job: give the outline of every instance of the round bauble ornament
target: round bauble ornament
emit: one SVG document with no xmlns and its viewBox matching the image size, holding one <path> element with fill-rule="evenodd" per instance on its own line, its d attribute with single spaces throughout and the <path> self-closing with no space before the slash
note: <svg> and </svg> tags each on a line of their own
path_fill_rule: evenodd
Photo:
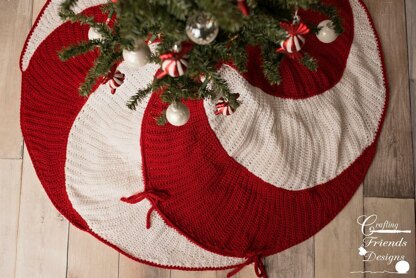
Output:
<svg viewBox="0 0 416 278">
<path fill-rule="evenodd" d="M 201 45 L 205 45 L 209 44 L 214 41 L 218 34 L 219 30 L 219 26 L 217 21 L 211 14 L 204 12 L 200 12 L 188 18 L 186 26 L 186 33 L 190 40 L 197 44 Z"/>
<path fill-rule="evenodd" d="M 103 38 L 101 34 L 95 29 L 91 27 L 90 28 L 88 32 L 88 39 L 91 40 L 102 40 Z"/>
<path fill-rule="evenodd" d="M 188 107 L 184 104 L 181 102 L 175 102 L 171 104 L 170 104 L 166 111 L 166 115 L 167 121 L 171 124 L 175 126 L 181 126 L 185 125 L 188 121 L 190 117 L 190 111 Z"/>
<path fill-rule="evenodd" d="M 148 45 L 145 41 L 141 40 L 137 42 L 136 41 L 135 48 L 132 50 L 123 49 L 123 58 L 124 60 L 130 67 L 137 68 L 144 66 L 150 61 L 151 53 L 150 49 Z"/>
<path fill-rule="evenodd" d="M 318 24 L 318 28 L 320 29 L 316 36 L 321 42 L 326 43 L 331 43 L 337 39 L 335 38 L 339 37 L 334 28 L 334 25 L 332 21 L 330 20 L 324 20 Z"/>
</svg>

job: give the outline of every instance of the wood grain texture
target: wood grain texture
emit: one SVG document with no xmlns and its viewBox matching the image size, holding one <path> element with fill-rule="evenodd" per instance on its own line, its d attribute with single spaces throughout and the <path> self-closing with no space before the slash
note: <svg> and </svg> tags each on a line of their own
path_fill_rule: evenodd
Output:
<svg viewBox="0 0 416 278">
<path fill-rule="evenodd" d="M 356 221 L 359 216 L 363 215 L 363 186 L 361 186 L 346 207 L 341 211 L 337 217 L 315 236 L 315 278 L 340 277 L 350 277 L 352 271 L 364 271 L 364 265 L 361 258 L 358 254 L 358 249 L 362 242 L 362 235 Z M 359 274 L 354 274 L 354 277 L 361 278 L 365 276 Z"/>
<path fill-rule="evenodd" d="M 171 278 L 222 278 L 226 277 L 229 272 L 233 271 L 233 269 L 226 269 L 228 270 L 214 271 L 189 271 L 171 270 Z M 246 266 L 239 272 L 234 276 L 232 277 L 237 278 L 257 278 L 257 275 L 255 273 L 253 264 L 251 264 Z"/>
<path fill-rule="evenodd" d="M 0 33 L 2 37 L 0 41 L 0 80 L 4 80 L 0 84 L 0 158 L 22 158 L 22 151 L 23 141 L 20 129 L 19 118 L 19 112 L 21 80 L 21 75 L 18 62 L 23 44 L 27 33 L 31 26 L 32 8 L 32 1 L 24 0 L 20 0 L 8 1 L 2 0 L 0 12 Z"/>
<path fill-rule="evenodd" d="M 15 277 L 20 278 L 34 277 L 53 278 L 66 277 L 67 255 L 68 222 L 53 206 L 43 189 L 37 177 L 28 153 L 25 148 L 23 161 L 22 180 L 22 186 L 20 204 L 20 212 L 18 234 L 16 271 Z"/>
<path fill-rule="evenodd" d="M 239 272 L 232 278 L 256 278 L 258 277 L 255 273 L 253 264 L 249 264 L 251 265 L 246 266 Z M 226 271 L 217 272 L 217 277 L 221 277 L 223 278 L 227 277 L 226 274 L 233 270 L 224 270 Z"/>
<path fill-rule="evenodd" d="M 43 6 L 45 5 L 46 1 L 47 0 L 33 0 L 32 17 L 32 23 L 33 25 L 38 16 Z"/>
<path fill-rule="evenodd" d="M 414 149 L 416 145 L 416 0 L 406 0 L 406 12 L 407 34 L 407 38 L 409 69 L 409 86 L 411 105 L 412 128 L 413 144 Z M 414 155 L 414 159 L 413 163 L 415 176 L 416 174 L 416 155 Z M 415 198 L 416 196 L 416 187 L 415 189 Z"/>
<path fill-rule="evenodd" d="M 22 188 L 20 193 L 19 160 L 0 160 L 0 277 L 33 277 L 71 277 L 170 278 L 224 278 L 230 270 L 197 272 L 166 270 L 141 264 L 127 258 L 73 227 L 69 229 L 67 221 L 54 209 L 38 181 L 26 151 L 24 155 Z M 416 146 L 416 66 L 415 61 L 416 41 L 416 0 L 365 0 L 369 7 L 381 37 L 387 66 L 392 98 L 377 156 L 365 182 L 364 195 L 404 198 L 414 197 L 414 175 L 416 167 L 416 157 L 412 152 L 411 130 L 413 126 L 413 145 Z M 364 277 L 358 273 L 351 276 L 350 271 L 363 268 L 363 264 L 356 252 L 361 235 L 355 223 L 356 215 L 363 211 L 363 189 L 361 189 L 338 217 L 313 238 L 279 254 L 266 258 L 265 263 L 270 277 L 293 278 Z M 46 1 L 42 0 L 1 0 L 0 31 L 3 35 L 0 69 L 1 76 L 6 82 L 0 83 L 0 158 L 20 158 L 22 142 L 18 121 L 20 78 L 17 60 L 29 27 Z M 413 233 L 404 253 L 414 267 L 415 258 L 414 233 L 414 200 L 375 198 L 365 198 L 365 213 L 374 213 L 400 223 L 404 228 L 408 224 Z M 235 278 L 255 278 L 253 266 L 249 265 L 237 274 Z M 368 270 L 382 265 L 371 263 L 366 264 Z M 414 277 L 414 268 L 412 273 L 406 277 Z M 366 277 L 376 277 L 370 274 Z"/>
<path fill-rule="evenodd" d="M 68 259 L 67 278 L 89 277 L 112 278 L 118 278 L 118 269 L 119 253 L 103 243 L 99 241 L 92 236 L 71 225 L 69 234 L 68 255 Z"/>
<path fill-rule="evenodd" d="M 400 260 L 406 260 L 410 265 L 410 270 L 407 275 L 403 275 L 403 277 L 415 277 L 415 264 L 416 260 L 415 253 L 415 214 L 414 199 L 397 199 L 375 198 L 365 198 L 364 203 L 365 215 L 377 214 L 377 218 L 376 222 L 373 226 L 377 223 L 394 223 L 398 224 L 397 228 L 393 228 L 388 226 L 383 229 L 410 230 L 411 234 L 375 234 L 371 235 L 374 242 L 385 241 L 398 242 L 403 238 L 401 245 L 406 241 L 406 246 L 382 246 L 371 244 L 365 249 L 369 252 L 374 252 L 374 255 L 368 255 L 368 262 L 364 262 L 366 271 L 395 271 L 395 264 Z M 395 258 L 390 264 L 385 260 L 380 259 L 372 260 L 376 255 L 386 257 L 387 255 L 394 256 L 404 256 L 404 258 Z M 384 278 L 392 277 L 392 274 L 387 273 L 383 274 L 377 274 L 377 277 Z M 375 274 L 368 273 L 365 277 L 374 277 Z M 369 232 L 369 225 L 365 231 Z M 381 226 L 377 227 L 374 227 L 381 230 Z M 366 242 L 370 242 L 368 239 Z"/>
<path fill-rule="evenodd" d="M 406 12 L 407 34 L 408 49 L 409 65 L 409 74 L 410 80 L 415 81 L 416 79 L 416 1 L 412 0 L 405 0 L 406 2 Z"/>
<path fill-rule="evenodd" d="M 314 278 L 314 239 L 313 237 L 301 243 L 282 252 L 266 258 L 266 267 L 269 277 L 270 278 L 296 277 L 309 278 Z"/>
<path fill-rule="evenodd" d="M 8 160 L 0 159 L 0 259 L 0 277 L 13 277 L 15 272 L 16 251 L 17 243 L 17 236 L 19 216 L 19 209 L 21 185 L 21 180 L 22 160 Z"/>
<path fill-rule="evenodd" d="M 366 178 L 364 190 L 364 195 L 371 197 L 391 197 L 414 198 L 413 167 L 412 134 L 410 112 L 407 59 L 407 48 L 405 14 L 404 0 L 365 0 L 367 5 L 374 20 L 375 25 L 379 33 L 384 53 L 387 70 L 387 76 L 390 83 L 390 101 L 386 118 L 379 143 L 377 155 Z"/>
<path fill-rule="evenodd" d="M 170 270 L 163 269 L 150 266 L 137 262 L 125 256 L 120 254 L 119 261 L 119 278 L 142 278 L 146 277 L 153 278 L 170 278 Z"/>
</svg>

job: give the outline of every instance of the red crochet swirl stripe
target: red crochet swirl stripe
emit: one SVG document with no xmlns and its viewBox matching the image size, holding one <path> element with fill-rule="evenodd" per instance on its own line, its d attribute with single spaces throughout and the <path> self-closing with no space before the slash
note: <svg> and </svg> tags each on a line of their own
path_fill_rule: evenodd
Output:
<svg viewBox="0 0 416 278">
<path fill-rule="evenodd" d="M 65 23 L 43 42 L 36 52 L 27 70 L 23 73 L 21 107 L 21 125 L 23 136 L 37 173 L 46 192 L 56 208 L 74 225 L 91 234 L 101 241 L 134 260 L 151 265 L 165 268 L 187 270 L 227 269 L 233 267 L 217 268 L 191 268 L 160 265 L 132 257 L 91 231 L 85 221 L 74 209 L 68 198 L 65 188 L 65 175 L 64 171 L 66 156 L 66 147 L 69 131 L 76 116 L 85 103 L 86 99 L 77 96 L 77 85 L 83 80 L 86 71 L 91 65 L 95 55 L 87 55 L 80 64 L 72 60 L 66 64 L 61 63 L 53 54 L 64 45 L 86 38 L 86 27 L 72 26 Z M 367 169 L 373 158 L 376 147 L 375 141 L 355 163 L 364 163 Z M 339 206 L 340 211 L 357 188 L 353 188 L 345 193 L 350 197 L 344 200 L 344 204 Z M 388 88 L 383 56 L 381 56 L 383 63 L 383 76 L 387 90 Z M 365 173 L 358 175 L 357 182 L 357 187 L 364 177 Z M 384 120 L 388 98 L 387 98 L 380 127 Z M 370 17 L 368 11 L 363 2 L 359 0 L 362 6 Z M 377 35 L 378 48 L 381 54 L 381 46 Z M 376 142 L 380 136 L 381 128 L 377 133 Z M 36 21 L 35 27 L 39 21 L 41 14 Z M 49 4 L 51 0 L 48 0 L 44 8 Z M 25 42 L 24 51 L 27 47 L 27 41 Z M 372 27 L 375 31 L 373 23 L 371 20 Z M 29 36 L 33 33 L 34 26 Z M 66 36 L 69 32 L 72 36 Z M 74 67 L 78 70 L 73 71 Z M 60 92 L 59 96 L 56 92 Z"/>
<path fill-rule="evenodd" d="M 32 58 L 26 71 L 23 72 L 20 121 L 23 137 L 35 169 L 45 191 L 55 207 L 69 222 L 78 228 L 90 234 L 107 245 L 128 257 L 138 262 L 153 266 L 170 269 L 189 270 L 219 270 L 232 268 L 236 266 L 222 267 L 210 267 L 192 268 L 163 265 L 132 256 L 93 232 L 89 227 L 86 222 L 73 207 L 67 195 L 65 181 L 65 170 L 66 152 L 69 133 L 75 119 L 86 102 L 87 98 L 80 97 L 77 89 L 84 79 L 87 71 L 92 65 L 95 58 L 95 54 L 90 54 L 62 63 L 56 54 L 62 47 L 78 41 L 87 39 L 88 27 L 66 23 L 54 31 L 38 48 Z M 85 14 L 99 14 L 99 7 L 87 9 Z M 50 0 L 45 5 L 34 26 L 38 24 L 39 20 Z M 22 57 L 27 47 L 28 39 L 23 50 Z M 31 36 L 35 27 L 33 27 L 27 39 Z"/>
<path fill-rule="evenodd" d="M 260 179 L 229 156 L 210 127 L 202 101 L 187 101 L 192 117 L 186 125 L 178 128 L 170 125 L 158 126 L 153 119 L 166 107 L 155 93 L 150 100 L 143 119 L 141 142 L 144 174 L 146 190 L 167 191 L 171 197 L 167 200 L 159 203 L 157 209 L 166 222 L 200 246 L 218 254 L 229 256 L 246 257 L 250 254 L 270 255 L 284 250 L 305 240 L 316 233 L 332 220 L 347 203 L 363 180 L 374 157 L 379 131 L 374 142 L 345 170 L 338 176 L 327 182 L 305 190 L 291 191 L 276 187 Z M 345 29 L 353 29 L 352 21 L 346 20 Z M 325 46 L 320 49 L 325 52 Z"/>
</svg>

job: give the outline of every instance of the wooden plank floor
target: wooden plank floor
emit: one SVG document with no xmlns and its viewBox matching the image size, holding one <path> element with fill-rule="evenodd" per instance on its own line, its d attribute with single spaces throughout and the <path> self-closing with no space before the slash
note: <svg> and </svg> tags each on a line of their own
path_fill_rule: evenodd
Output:
<svg viewBox="0 0 416 278">
<path fill-rule="evenodd" d="M 384 49 L 391 90 L 391 101 L 376 158 L 363 184 L 348 205 L 339 216 L 314 237 L 290 249 L 265 259 L 269 277 L 292 278 L 392 277 L 391 274 L 378 274 L 360 273 L 365 271 L 394 270 L 394 263 L 388 265 L 382 260 L 363 262 L 357 251 L 364 239 L 356 220 L 361 215 L 377 214 L 378 222 L 398 223 L 400 229 L 411 229 L 411 234 L 403 235 L 404 247 L 367 247 L 375 250 L 381 255 L 404 255 L 411 266 L 410 272 L 402 277 L 415 277 L 415 194 L 416 138 L 416 0 L 366 0 L 379 32 Z M 0 278 L 18 277 L 23 278 L 31 277 L 124 278 L 156 277 L 187 278 L 204 278 L 225 277 L 227 271 L 191 272 L 163 270 L 134 262 L 73 227 L 54 209 L 40 185 L 27 152 L 24 148 L 19 126 L 19 116 L 20 74 L 18 68 L 19 53 L 29 28 L 46 0 L 0 0 L 1 5 L 0 16 L 1 47 L 0 58 L 0 118 Z M 250 265 L 236 276 L 242 278 L 256 277 Z M 390 239 L 402 238 L 396 235 Z"/>
</svg>

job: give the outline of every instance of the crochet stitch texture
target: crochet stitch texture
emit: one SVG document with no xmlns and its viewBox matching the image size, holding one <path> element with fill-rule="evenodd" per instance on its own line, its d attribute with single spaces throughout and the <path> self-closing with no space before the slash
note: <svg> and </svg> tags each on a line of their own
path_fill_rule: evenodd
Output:
<svg viewBox="0 0 416 278">
<path fill-rule="evenodd" d="M 345 33 L 333 44 L 322 46 L 314 37 L 308 37 L 305 47 L 311 54 L 315 50 L 322 65 L 317 73 L 305 73 L 288 59 L 283 64 L 284 83 L 279 87 L 268 85 L 256 70 L 256 57 L 251 55 L 252 70 L 242 76 L 233 67 L 224 65 L 220 70 L 233 91 L 240 93 L 242 104 L 235 114 L 227 117 L 215 116 L 213 102 L 186 102 L 191 111 L 191 121 L 183 127 L 156 126 L 154 119 L 164 106 L 156 95 L 143 101 L 135 112 L 125 107 L 126 100 L 140 88 L 145 87 L 158 69 L 158 65 L 149 65 L 135 72 L 122 63 L 119 70 L 126 75 L 124 83 L 113 96 L 106 85 L 101 86 L 87 99 L 77 96 L 77 90 L 95 56 L 91 53 L 64 63 L 58 59 L 56 52 L 66 45 L 87 38 L 87 27 L 60 22 L 56 12 L 61 0 L 52 0 L 47 3 L 28 39 L 22 54 L 21 67 L 23 72 L 21 122 L 23 135 L 38 175 L 48 195 L 58 210 L 76 226 L 138 261 L 163 267 L 185 269 L 218 269 L 234 267 L 249 262 L 256 262 L 259 273 L 263 274 L 260 257 L 281 251 L 310 237 L 332 220 L 347 203 L 364 178 L 373 158 L 387 103 L 388 93 L 379 42 L 367 10 L 361 0 L 336 1 L 347 24 Z M 121 200 L 149 190 L 168 193 L 169 197 L 158 199 L 156 206 L 151 194 L 137 202 L 128 203 Z M 78 9 L 99 16 L 98 0 L 79 0 Z"/>
</svg>

